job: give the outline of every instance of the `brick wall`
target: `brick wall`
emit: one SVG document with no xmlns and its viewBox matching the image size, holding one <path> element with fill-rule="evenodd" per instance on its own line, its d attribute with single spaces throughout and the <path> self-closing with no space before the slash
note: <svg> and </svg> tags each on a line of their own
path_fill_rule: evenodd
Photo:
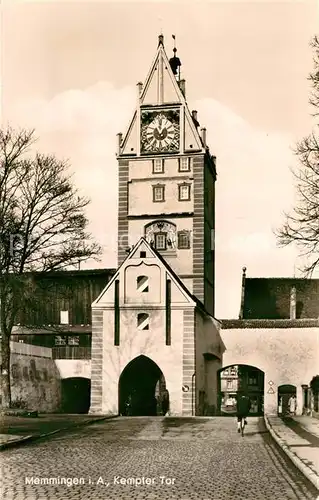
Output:
<svg viewBox="0 0 319 500">
<path fill-rule="evenodd" d="M 118 203 L 118 267 L 123 261 L 127 255 L 126 250 L 128 247 L 128 220 L 127 216 L 128 210 L 128 190 L 129 168 L 129 164 L 128 160 L 119 160 L 119 174 Z"/>
<path fill-rule="evenodd" d="M 92 339 L 91 362 L 91 400 L 90 413 L 96 413 L 94 414 L 102 413 L 102 402 L 103 380 L 103 312 L 99 310 L 92 310 Z"/>
<path fill-rule="evenodd" d="M 193 272 L 195 276 L 193 282 L 193 293 L 200 301 L 204 302 L 204 160 L 202 156 L 193 158 L 194 188 L 194 209 L 193 232 Z"/>
</svg>

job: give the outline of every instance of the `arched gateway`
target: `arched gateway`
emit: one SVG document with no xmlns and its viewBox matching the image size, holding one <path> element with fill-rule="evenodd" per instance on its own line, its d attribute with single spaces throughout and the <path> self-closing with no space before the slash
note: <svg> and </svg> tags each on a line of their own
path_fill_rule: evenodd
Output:
<svg viewBox="0 0 319 500">
<path fill-rule="evenodd" d="M 61 411 L 65 413 L 74 414 L 79 414 L 88 413 L 90 405 L 90 395 L 91 383 L 90 379 L 85 378 L 81 377 L 71 377 L 62 380 L 62 386 L 61 384 L 62 394 Z"/>
<path fill-rule="evenodd" d="M 156 363 L 146 356 L 142 355 L 129 362 L 123 370 L 119 380 L 119 414 L 130 416 L 152 416 L 165 414 L 167 410 L 168 396 L 164 375 Z"/>
<path fill-rule="evenodd" d="M 236 413 L 236 405 L 238 393 L 243 392 L 249 395 L 251 402 L 251 406 L 250 415 L 259 415 L 263 414 L 264 408 L 264 372 L 256 367 L 242 364 L 226 366 L 219 370 L 218 381 L 219 407 L 219 413 L 222 415 L 232 415 Z"/>
<path fill-rule="evenodd" d="M 283 384 L 278 387 L 278 391 L 277 395 L 278 399 L 278 413 L 284 416 L 285 415 L 289 414 L 289 401 L 291 397 L 292 396 L 296 397 L 297 393 L 296 386 L 291 384 Z"/>
</svg>

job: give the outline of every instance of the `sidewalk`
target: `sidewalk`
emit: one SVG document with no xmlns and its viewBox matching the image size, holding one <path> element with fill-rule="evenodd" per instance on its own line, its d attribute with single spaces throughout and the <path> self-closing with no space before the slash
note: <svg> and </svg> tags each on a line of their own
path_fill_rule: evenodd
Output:
<svg viewBox="0 0 319 500">
<path fill-rule="evenodd" d="M 115 418 L 115 416 L 98 416 L 83 414 L 39 414 L 39 417 L 25 417 L 0 415 L 0 450 L 4 449 L 47 436 L 49 436 L 61 431 L 80 426 L 89 424 L 110 418 Z"/>
<path fill-rule="evenodd" d="M 276 416 L 265 416 L 265 422 L 268 429 L 274 439 L 299 469 L 313 484 L 319 491 L 319 420 L 306 416 L 281 418 Z"/>
</svg>

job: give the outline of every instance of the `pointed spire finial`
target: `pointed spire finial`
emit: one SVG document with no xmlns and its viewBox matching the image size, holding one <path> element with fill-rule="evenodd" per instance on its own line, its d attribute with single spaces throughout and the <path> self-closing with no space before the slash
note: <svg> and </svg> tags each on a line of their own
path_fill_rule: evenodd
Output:
<svg viewBox="0 0 319 500">
<path fill-rule="evenodd" d="M 163 34 L 160 34 L 158 37 L 159 43 L 158 41 L 158 46 L 162 45 L 163 47 L 164 45 L 164 38 Z"/>
</svg>

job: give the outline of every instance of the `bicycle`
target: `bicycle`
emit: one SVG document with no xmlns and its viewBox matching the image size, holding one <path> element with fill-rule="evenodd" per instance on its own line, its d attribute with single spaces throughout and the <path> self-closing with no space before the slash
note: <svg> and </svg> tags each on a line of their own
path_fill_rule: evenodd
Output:
<svg viewBox="0 0 319 500">
<path fill-rule="evenodd" d="M 244 437 L 244 433 L 245 427 L 247 424 L 246 419 L 245 417 L 241 417 L 240 424 L 240 428 L 241 436 Z"/>
</svg>

